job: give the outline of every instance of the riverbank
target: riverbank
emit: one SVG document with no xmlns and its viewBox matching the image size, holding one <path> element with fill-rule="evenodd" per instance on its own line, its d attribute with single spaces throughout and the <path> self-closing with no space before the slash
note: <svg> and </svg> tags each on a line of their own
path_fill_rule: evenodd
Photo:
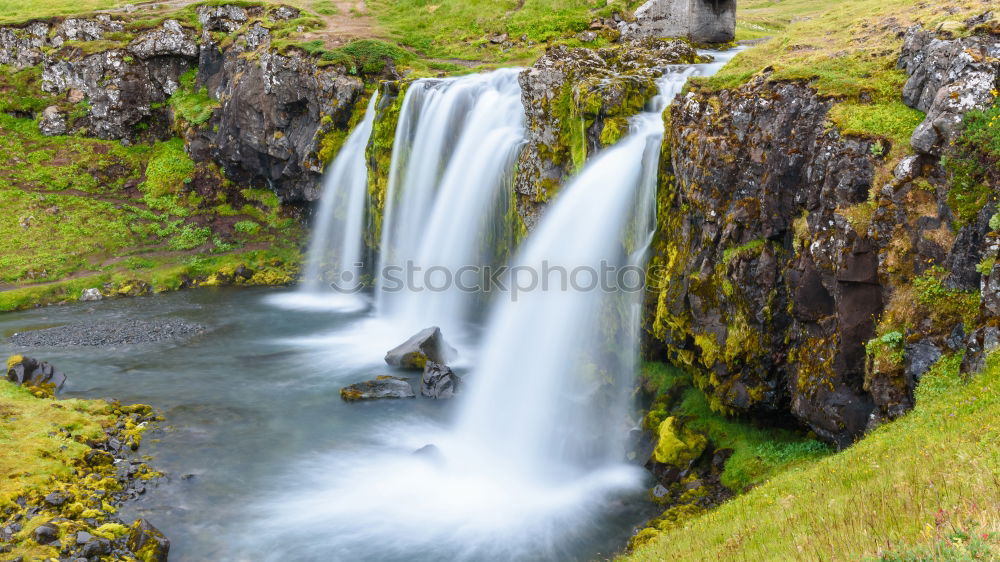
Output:
<svg viewBox="0 0 1000 562">
<path fill-rule="evenodd" d="M 160 419 L 149 405 L 128 405 L 100 400 L 56 399 L 51 388 L 19 386 L 7 380 L 0 380 L 0 442 L 5 452 L 0 458 L 0 551 L 7 561 L 102 556 L 132 556 L 146 561 L 165 560 L 169 544 L 157 530 L 144 520 L 137 520 L 130 525 L 116 514 L 125 501 L 145 493 L 147 485 L 162 475 L 136 456 L 144 432 Z M 14 367 L 24 359 L 13 355 L 7 362 L 8 369 Z"/>
</svg>

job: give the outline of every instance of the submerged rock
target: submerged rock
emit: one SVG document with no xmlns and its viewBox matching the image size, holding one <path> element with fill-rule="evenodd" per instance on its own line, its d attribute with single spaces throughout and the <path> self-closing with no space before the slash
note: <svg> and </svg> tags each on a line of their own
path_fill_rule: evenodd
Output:
<svg viewBox="0 0 1000 562">
<path fill-rule="evenodd" d="M 349 402 L 354 401 L 382 399 L 392 399 L 415 398 L 415 394 L 410 383 L 401 378 L 384 375 L 376 377 L 376 379 L 350 385 L 341 389 L 340 394 L 342 399 Z"/>
<path fill-rule="evenodd" d="M 8 360 L 7 380 L 14 383 L 28 387 L 51 388 L 53 394 L 61 389 L 67 380 L 66 375 L 57 370 L 50 363 L 27 357 L 15 355 Z"/>
<path fill-rule="evenodd" d="M 436 326 L 422 330 L 386 354 L 385 360 L 388 365 L 404 369 L 423 369 L 430 362 L 443 364 L 457 355 L 457 351 L 445 341 L 440 329 Z"/>
<path fill-rule="evenodd" d="M 425 397 L 437 399 L 443 399 L 452 398 L 458 390 L 461 383 L 461 378 L 452 371 L 451 367 L 428 360 L 424 368 L 421 384 L 421 394 Z"/>
</svg>

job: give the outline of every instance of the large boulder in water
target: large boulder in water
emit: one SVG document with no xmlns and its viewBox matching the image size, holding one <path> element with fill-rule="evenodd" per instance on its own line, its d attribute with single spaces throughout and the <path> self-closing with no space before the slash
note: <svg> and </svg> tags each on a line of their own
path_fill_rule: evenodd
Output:
<svg viewBox="0 0 1000 562">
<path fill-rule="evenodd" d="M 444 341 L 440 328 L 435 326 L 423 330 L 411 337 L 402 344 L 386 353 L 385 360 L 388 365 L 405 369 L 423 369 L 430 362 L 443 364 L 457 355 L 457 351 Z"/>
<path fill-rule="evenodd" d="M 376 377 L 376 379 L 350 385 L 341 389 L 340 394 L 342 399 L 349 402 L 354 401 L 382 399 L 416 398 L 411 384 L 401 378 L 383 375 Z"/>
<path fill-rule="evenodd" d="M 67 378 L 63 373 L 57 370 L 50 363 L 32 358 L 19 355 L 13 355 L 8 360 L 7 380 L 16 384 L 50 391 L 53 394 L 61 389 L 65 383 Z"/>
<path fill-rule="evenodd" d="M 443 399 L 452 398 L 457 391 L 461 382 L 461 378 L 452 371 L 451 367 L 431 361 L 428 361 L 424 368 L 421 384 L 421 394 L 425 397 L 437 399 Z"/>
</svg>

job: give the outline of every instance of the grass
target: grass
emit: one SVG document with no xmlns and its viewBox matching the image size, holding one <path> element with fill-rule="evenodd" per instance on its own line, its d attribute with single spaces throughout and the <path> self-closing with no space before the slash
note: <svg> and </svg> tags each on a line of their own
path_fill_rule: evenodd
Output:
<svg viewBox="0 0 1000 562">
<path fill-rule="evenodd" d="M 424 0 L 369 0 L 368 5 L 370 10 L 393 39 L 427 57 L 478 60 L 497 62 L 518 60 L 538 54 L 546 41 L 570 38 L 576 33 L 586 30 L 593 19 L 600 17 L 610 17 L 613 12 L 624 13 L 642 4 L 640 0 L 611 0 L 606 4 L 589 0 L 442 0 L 431 2 Z M 501 46 L 490 42 L 488 38 L 504 34 L 516 45 L 505 53 Z"/>
<path fill-rule="evenodd" d="M 73 461 L 91 449 L 81 441 L 101 438 L 106 425 L 113 423 L 113 417 L 107 413 L 107 403 L 77 399 L 56 401 L 36 397 L 27 389 L 0 379 L 0 446 L 5 452 L 0 458 L 0 509 L 10 506 L 16 498 L 46 485 L 54 478 L 66 478 L 72 474 Z M 60 429 L 72 433 L 72 439 Z"/>
<path fill-rule="evenodd" d="M 738 15 L 738 38 L 745 39 L 766 37 L 770 39 L 739 54 L 718 75 L 695 82 L 711 89 L 731 88 L 744 84 L 753 76 L 768 68 L 770 80 L 805 80 L 822 95 L 840 99 L 830 114 L 831 121 L 846 133 L 883 139 L 890 145 L 886 147 L 890 162 L 909 151 L 909 137 L 924 115 L 901 104 L 901 91 L 906 78 L 903 72 L 895 68 L 902 41 L 902 32 L 917 22 L 929 27 L 948 21 L 958 22 L 991 9 L 994 3 L 984 0 L 955 0 L 943 3 L 927 2 L 916 3 L 909 0 L 839 0 L 833 2 L 751 0 L 740 4 Z"/>
<path fill-rule="evenodd" d="M 650 362 L 643 365 L 642 374 L 644 384 L 658 395 L 676 397 L 674 407 L 666 407 L 662 400 L 656 403 L 647 415 L 645 425 L 651 428 L 658 427 L 660 421 L 671 415 L 681 416 L 687 420 L 684 427 L 705 434 L 716 448 L 728 448 L 733 450 L 721 476 L 721 481 L 726 487 L 738 492 L 765 481 L 772 476 L 790 468 L 829 455 L 832 449 L 817 440 L 795 431 L 765 427 L 740 418 L 729 417 L 712 410 L 704 394 L 694 386 L 691 376 L 679 368 L 664 363 Z"/>
<path fill-rule="evenodd" d="M 916 392 L 916 408 L 907 415 L 881 427 L 846 451 L 783 471 L 765 483 L 706 514 L 663 533 L 625 558 L 629 560 L 859 560 L 863 559 L 922 560 L 915 553 L 940 552 L 944 549 L 990 549 L 984 559 L 1000 558 L 1000 448 L 1000 429 L 995 422 L 1000 413 L 1000 355 L 991 356 L 984 371 L 970 380 L 958 372 L 960 356 L 944 357 L 922 380 Z"/>
</svg>

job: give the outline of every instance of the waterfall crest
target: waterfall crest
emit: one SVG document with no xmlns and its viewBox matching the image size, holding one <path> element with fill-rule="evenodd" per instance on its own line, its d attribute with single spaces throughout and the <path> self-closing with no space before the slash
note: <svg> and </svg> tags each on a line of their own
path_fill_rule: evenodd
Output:
<svg viewBox="0 0 1000 562">
<path fill-rule="evenodd" d="M 416 81 L 407 89 L 396 130 L 383 225 L 376 303 L 380 315 L 394 319 L 414 330 L 434 324 L 459 330 L 479 295 L 458 289 L 444 277 L 464 266 L 482 266 L 491 263 L 495 229 L 505 221 L 514 165 L 525 137 L 525 121 L 518 81 L 519 68 L 448 79 L 425 79 Z M 414 267 L 416 283 L 394 283 L 385 273 Z"/>
</svg>

